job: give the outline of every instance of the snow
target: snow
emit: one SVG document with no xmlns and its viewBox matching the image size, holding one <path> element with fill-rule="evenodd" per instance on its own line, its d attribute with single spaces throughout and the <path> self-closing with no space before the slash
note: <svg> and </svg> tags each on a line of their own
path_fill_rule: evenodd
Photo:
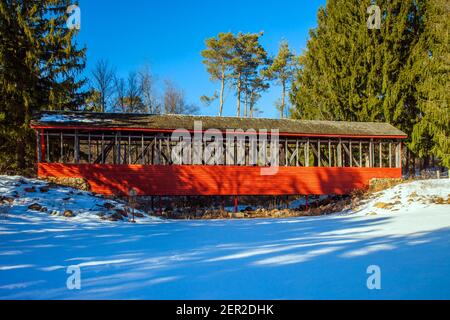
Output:
<svg viewBox="0 0 450 320">
<path fill-rule="evenodd" d="M 70 219 L 29 211 L 17 199 L 9 211 L 8 218 L 0 221 L 0 299 L 7 299 L 440 299 L 450 299 L 450 205 L 431 203 L 430 198 L 441 197 L 446 200 L 450 193 L 450 179 L 419 181 L 403 184 L 377 194 L 357 211 L 326 216 L 278 219 L 195 221 L 169 221 L 147 218 L 136 224 L 125 222 L 104 222 L 90 212 L 80 213 L 103 199 L 86 194 L 79 203 L 72 204 L 79 214 L 76 218 Z M 81 290 L 70 290 L 66 288 L 67 268 L 75 265 L 81 268 Z M 368 277 L 367 268 L 372 265 L 381 267 L 381 290 L 368 290 L 366 283 Z M 22 188 L 17 177 L 1 177 L 0 195 Z M 376 204 L 381 202 L 393 204 L 390 209 L 377 208 Z M 63 205 L 55 202 L 54 207 Z"/>
<path fill-rule="evenodd" d="M 125 203 L 106 199 L 102 197 L 95 196 L 89 192 L 81 191 L 70 188 L 59 187 L 57 188 L 51 188 L 46 192 L 40 192 L 40 188 L 48 185 L 46 182 L 35 179 L 27 179 L 16 176 L 0 176 L 0 196 L 13 198 L 14 202 L 11 208 L 3 207 L 15 218 L 21 219 L 23 223 L 46 221 L 50 213 L 56 213 L 52 220 L 64 223 L 69 219 L 62 215 L 67 210 L 71 211 L 76 215 L 71 220 L 78 222 L 87 224 L 102 221 L 99 214 L 104 214 L 107 216 L 115 212 L 106 210 L 104 206 L 107 203 L 114 205 L 114 209 L 125 210 Z M 30 215 L 27 208 L 33 204 L 38 204 L 43 207 L 47 208 L 47 212 L 34 212 Z M 147 216 L 135 219 L 137 223 L 142 223 L 148 220 L 155 220 L 156 218 Z M 29 189 L 34 187 L 35 192 L 26 192 L 25 189 Z M 43 228 L 40 232 L 50 231 Z M 124 219 L 128 222 L 128 217 Z M 19 197 L 15 198 L 16 193 Z M 135 211 L 143 213 L 138 210 Z"/>
<path fill-rule="evenodd" d="M 109 121 L 111 120 L 99 119 L 92 118 L 88 118 L 81 116 L 74 115 L 52 114 L 43 114 L 39 120 L 41 122 L 54 122 L 56 123 L 73 122 L 92 123 Z"/>
</svg>

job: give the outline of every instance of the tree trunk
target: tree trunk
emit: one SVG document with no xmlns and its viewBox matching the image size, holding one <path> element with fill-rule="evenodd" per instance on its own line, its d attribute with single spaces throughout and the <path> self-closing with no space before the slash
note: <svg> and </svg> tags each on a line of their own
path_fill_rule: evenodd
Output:
<svg viewBox="0 0 450 320">
<path fill-rule="evenodd" d="M 225 82 L 225 71 L 223 66 L 222 70 L 221 81 L 220 102 L 219 111 L 219 116 L 222 116 L 223 111 L 224 97 L 223 99 L 224 94 Z"/>
<path fill-rule="evenodd" d="M 240 73 L 238 77 L 237 92 L 237 117 L 240 117 L 241 113 L 241 76 Z"/>
<path fill-rule="evenodd" d="M 285 118 L 284 117 L 285 101 L 285 95 L 286 91 L 285 84 L 283 81 L 282 86 L 282 100 L 280 110 L 281 115 L 281 119 Z"/>
</svg>

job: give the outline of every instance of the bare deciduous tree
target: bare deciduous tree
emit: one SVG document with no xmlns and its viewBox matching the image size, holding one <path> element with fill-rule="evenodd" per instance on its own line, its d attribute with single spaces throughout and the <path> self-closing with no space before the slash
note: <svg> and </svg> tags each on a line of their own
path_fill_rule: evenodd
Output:
<svg viewBox="0 0 450 320">
<path fill-rule="evenodd" d="M 155 79 L 153 75 L 149 66 L 145 65 L 139 72 L 139 79 L 140 87 L 142 98 L 142 102 L 145 108 L 145 112 L 152 114 L 159 114 L 162 112 L 161 108 L 161 104 L 158 99 L 156 92 L 155 85 Z"/>
<path fill-rule="evenodd" d="M 92 71 L 92 80 L 91 80 L 93 92 L 98 92 L 98 97 L 99 111 L 104 112 L 109 108 L 110 100 L 114 90 L 115 81 L 115 71 L 109 64 L 106 60 L 99 60 Z"/>
<path fill-rule="evenodd" d="M 198 107 L 194 105 L 190 105 L 186 103 L 185 95 L 183 91 L 179 89 L 170 81 L 165 81 L 165 88 L 163 100 L 164 113 L 169 114 L 194 114 L 198 112 Z"/>
</svg>

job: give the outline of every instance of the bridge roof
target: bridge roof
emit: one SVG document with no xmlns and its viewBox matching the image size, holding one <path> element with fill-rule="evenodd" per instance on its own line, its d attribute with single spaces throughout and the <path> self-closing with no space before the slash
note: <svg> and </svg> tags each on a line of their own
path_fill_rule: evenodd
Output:
<svg viewBox="0 0 450 320">
<path fill-rule="evenodd" d="M 372 137 L 407 138 L 406 134 L 389 123 L 328 121 L 310 120 L 277 119 L 257 118 L 222 117 L 207 116 L 136 114 L 79 112 L 54 112 L 46 111 L 35 116 L 31 122 L 31 126 L 36 129 L 41 128 L 70 129 L 107 130 L 160 131 L 164 132 L 182 129 L 193 131 L 195 121 L 201 121 L 202 130 L 215 129 L 223 131 L 230 129 L 241 129 L 245 131 L 252 129 L 258 131 L 264 129 L 269 130 L 278 129 L 280 134 L 308 136 L 361 137 Z"/>
</svg>

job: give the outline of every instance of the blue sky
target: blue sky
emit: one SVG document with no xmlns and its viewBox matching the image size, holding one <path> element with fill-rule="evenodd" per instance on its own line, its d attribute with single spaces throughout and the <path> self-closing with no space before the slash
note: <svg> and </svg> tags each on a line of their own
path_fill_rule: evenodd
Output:
<svg viewBox="0 0 450 320">
<path fill-rule="evenodd" d="M 150 65 L 153 72 L 157 77 L 160 94 L 164 80 L 169 79 L 185 91 L 188 102 L 199 105 L 201 115 L 217 115 L 217 102 L 207 108 L 200 103 L 200 95 L 211 95 L 220 87 L 210 81 L 203 65 L 200 53 L 204 48 L 204 40 L 221 32 L 265 32 L 262 42 L 267 51 L 272 55 L 276 54 L 280 41 L 285 38 L 298 55 L 306 46 L 309 29 L 315 27 L 317 10 L 326 0 L 282 1 L 237 1 L 233 0 L 221 1 L 159 1 L 131 0 L 125 1 L 81 0 L 81 30 L 77 37 L 78 44 L 87 46 L 87 75 L 98 59 L 105 59 L 115 66 L 119 75 L 126 76 L 129 71 L 136 70 L 146 64 Z M 280 89 L 273 85 L 268 93 L 263 96 L 258 105 L 263 112 L 260 117 L 279 117 L 274 105 L 280 94 Z M 235 115 L 235 101 L 234 92 L 230 90 L 225 104 L 224 115 Z"/>
</svg>

